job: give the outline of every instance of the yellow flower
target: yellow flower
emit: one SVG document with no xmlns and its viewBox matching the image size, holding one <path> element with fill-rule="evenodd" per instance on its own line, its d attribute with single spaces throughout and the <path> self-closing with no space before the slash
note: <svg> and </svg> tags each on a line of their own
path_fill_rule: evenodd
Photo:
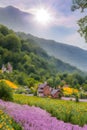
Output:
<svg viewBox="0 0 87 130">
<path fill-rule="evenodd" d="M 67 95 L 72 95 L 74 93 L 78 93 L 78 90 L 73 88 L 68 87 L 64 87 L 63 90 L 64 94 Z"/>
<path fill-rule="evenodd" d="M 0 128 L 2 128 L 2 126 L 4 125 L 0 124 Z"/>
<path fill-rule="evenodd" d="M 2 112 L 4 111 L 0 110 L 0 114 L 4 113 Z"/>
<path fill-rule="evenodd" d="M 5 81 L 5 83 L 10 87 L 14 89 L 17 89 L 18 88 L 17 85 L 16 85 L 12 82 L 8 80 L 2 79 L 4 80 L 0 80 L 1 83 L 1 81 Z"/>
</svg>

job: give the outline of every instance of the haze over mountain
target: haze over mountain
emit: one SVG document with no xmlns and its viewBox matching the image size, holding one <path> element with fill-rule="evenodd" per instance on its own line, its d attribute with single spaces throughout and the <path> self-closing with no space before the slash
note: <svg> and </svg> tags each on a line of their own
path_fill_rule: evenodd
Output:
<svg viewBox="0 0 87 130">
<path fill-rule="evenodd" d="M 47 53 L 65 62 L 77 67 L 82 70 L 85 71 L 87 70 L 87 51 L 84 50 L 77 47 L 72 46 L 68 45 L 53 41 L 54 40 L 47 40 L 35 37 L 31 35 L 26 35 L 27 38 L 32 39 L 36 42 L 34 43 L 38 43 L 41 47 L 47 51 Z M 0 23 L 5 25 L 16 31 L 22 31 L 27 32 L 29 33 L 31 29 L 32 25 L 32 20 L 31 22 L 32 15 L 28 13 L 22 11 L 12 6 L 9 6 L 5 8 L 0 8 Z M 37 31 L 37 36 L 38 34 L 38 29 Z"/>
<path fill-rule="evenodd" d="M 22 38 L 26 39 L 30 39 L 34 40 L 38 45 L 39 43 L 39 46 L 43 48 L 48 54 L 57 58 L 65 62 L 70 64 L 71 65 L 75 66 L 80 69 L 84 71 L 87 71 L 87 59 L 86 61 L 87 57 L 87 51 L 79 48 L 78 47 L 70 46 L 72 45 L 67 45 L 62 43 L 56 42 L 52 40 L 48 40 L 36 37 L 30 34 L 27 35 L 26 33 L 24 36 L 24 32 L 22 35 L 22 33 L 18 33 L 18 36 L 19 34 Z"/>
<path fill-rule="evenodd" d="M 19 31 L 23 30 L 22 31 L 24 30 L 25 27 L 25 29 L 29 27 L 30 28 L 31 21 L 29 21 L 27 22 L 28 19 L 31 19 L 32 15 L 28 13 L 20 11 L 19 9 L 12 6 L 9 6 L 4 8 L 0 7 L 0 23 L 5 25 L 12 29 L 16 30 L 14 31 L 21 30 Z"/>
</svg>

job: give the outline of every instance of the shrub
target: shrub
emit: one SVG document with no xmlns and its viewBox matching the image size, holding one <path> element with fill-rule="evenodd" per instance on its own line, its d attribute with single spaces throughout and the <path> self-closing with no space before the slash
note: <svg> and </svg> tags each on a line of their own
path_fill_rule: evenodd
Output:
<svg viewBox="0 0 87 130">
<path fill-rule="evenodd" d="M 12 88 L 11 88 L 3 81 L 1 81 L 0 84 L 0 98 L 4 100 L 9 101 L 13 100 L 13 95 Z"/>
<path fill-rule="evenodd" d="M 75 101 L 78 102 L 79 102 L 79 97 L 76 93 L 75 97 Z"/>
<path fill-rule="evenodd" d="M 87 99 L 87 93 L 83 92 L 80 93 L 80 98 L 83 99 Z"/>
<path fill-rule="evenodd" d="M 22 87 L 18 88 L 15 92 L 17 94 L 27 94 L 27 91 L 23 88 Z"/>
</svg>

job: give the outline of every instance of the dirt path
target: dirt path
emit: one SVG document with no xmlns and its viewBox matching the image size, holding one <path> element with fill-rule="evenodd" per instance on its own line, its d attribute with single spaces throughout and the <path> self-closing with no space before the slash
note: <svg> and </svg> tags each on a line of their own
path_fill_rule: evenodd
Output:
<svg viewBox="0 0 87 130">
<path fill-rule="evenodd" d="M 65 97 L 60 98 L 63 100 L 71 100 L 75 101 L 75 98 Z M 87 99 L 79 99 L 80 102 L 87 102 Z"/>
</svg>

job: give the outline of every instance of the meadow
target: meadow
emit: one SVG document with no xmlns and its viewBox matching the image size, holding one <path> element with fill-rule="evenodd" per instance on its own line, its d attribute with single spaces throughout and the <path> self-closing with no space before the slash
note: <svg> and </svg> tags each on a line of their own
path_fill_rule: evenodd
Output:
<svg viewBox="0 0 87 130">
<path fill-rule="evenodd" d="M 46 98 L 34 97 L 32 95 L 32 97 L 24 95 L 20 95 L 16 94 L 18 95 L 14 95 L 14 101 L 21 104 L 26 104 L 30 106 L 34 106 L 39 107 L 45 110 L 50 113 L 51 113 L 51 116 L 53 116 L 57 118 L 59 120 L 61 120 L 65 122 L 69 122 L 73 124 L 77 124 L 81 126 L 85 125 L 86 123 L 87 125 L 87 103 L 83 103 L 81 102 L 77 103 L 73 101 L 67 101 L 55 99 Z"/>
</svg>

